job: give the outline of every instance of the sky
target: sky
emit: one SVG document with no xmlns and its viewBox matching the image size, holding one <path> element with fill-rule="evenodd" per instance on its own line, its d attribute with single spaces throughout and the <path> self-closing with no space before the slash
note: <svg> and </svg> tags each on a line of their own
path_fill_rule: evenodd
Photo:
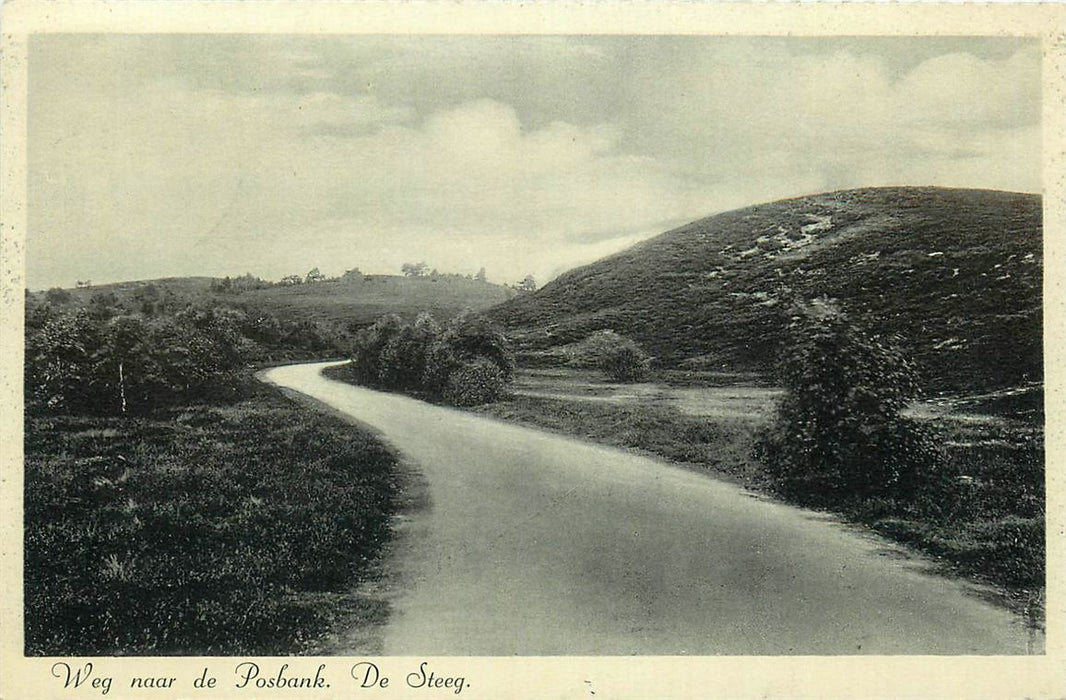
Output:
<svg viewBox="0 0 1066 700">
<path fill-rule="evenodd" d="M 319 268 L 329 276 L 357 267 L 366 273 L 399 274 L 402 263 L 422 261 L 444 272 L 473 273 L 484 266 L 490 281 L 512 283 L 531 273 L 540 282 L 671 228 L 713 213 L 791 196 L 863 186 L 934 185 L 1040 192 L 1040 47 L 1034 41 L 1004 38 L 499 37 L 439 36 L 72 35 L 32 36 L 29 53 L 27 286 L 32 289 L 172 276 L 254 274 L 270 280 Z"/>
</svg>

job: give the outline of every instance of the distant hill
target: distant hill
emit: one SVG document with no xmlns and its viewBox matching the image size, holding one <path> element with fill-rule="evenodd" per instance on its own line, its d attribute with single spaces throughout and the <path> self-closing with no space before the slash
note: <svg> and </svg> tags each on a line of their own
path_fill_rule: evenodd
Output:
<svg viewBox="0 0 1066 700">
<path fill-rule="evenodd" d="M 1004 387 L 1042 381 L 1042 221 L 1040 196 L 1007 192 L 910 187 L 858 189 L 784 200 L 712 216 L 659 235 L 618 254 L 566 273 L 533 294 L 517 297 L 486 312 L 508 329 L 527 363 L 549 360 L 562 347 L 600 329 L 611 329 L 636 339 L 665 367 L 766 372 L 780 349 L 792 301 L 831 297 L 855 321 L 880 334 L 897 334 L 919 363 L 931 390 L 966 390 Z"/>
<path fill-rule="evenodd" d="M 383 314 L 392 313 L 409 318 L 427 310 L 440 320 L 450 318 L 467 309 L 478 311 L 503 302 L 515 294 L 510 288 L 482 281 L 449 275 L 413 277 L 382 275 L 367 275 L 357 279 L 340 279 L 292 285 L 275 284 L 224 292 L 219 290 L 222 280 L 208 277 L 171 278 L 100 285 L 67 290 L 77 301 L 86 302 L 95 294 L 113 294 L 121 300 L 141 298 L 150 286 L 160 293 L 202 300 L 216 299 L 252 310 L 262 310 L 286 321 L 319 321 L 357 327 L 370 324 Z"/>
<path fill-rule="evenodd" d="M 282 319 L 308 318 L 312 320 L 331 321 L 345 324 L 368 325 L 387 313 L 394 313 L 409 319 L 424 311 L 430 312 L 439 320 L 448 319 L 467 309 L 475 311 L 483 310 L 509 299 L 516 293 L 507 287 L 487 282 L 457 277 L 409 277 L 368 274 L 359 281 L 340 280 L 290 286 L 277 286 L 240 293 L 237 297 L 250 305 L 265 309 Z"/>
</svg>

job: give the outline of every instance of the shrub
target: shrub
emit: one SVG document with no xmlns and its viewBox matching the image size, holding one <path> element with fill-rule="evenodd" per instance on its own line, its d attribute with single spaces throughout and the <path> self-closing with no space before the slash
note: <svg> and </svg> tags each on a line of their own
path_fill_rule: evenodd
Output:
<svg viewBox="0 0 1066 700">
<path fill-rule="evenodd" d="M 253 359 L 269 359 L 276 354 L 292 355 L 301 344 L 314 354 L 338 342 L 327 338 L 324 331 L 310 321 L 284 328 L 271 316 L 259 314 L 253 322 L 245 312 L 231 307 L 189 305 L 174 314 L 159 305 L 149 314 L 114 304 L 101 295 L 102 302 L 87 307 L 42 305 L 27 309 L 25 372 L 25 399 L 28 412 L 56 412 L 84 411 L 100 414 L 126 412 L 142 414 L 195 397 L 203 399 L 230 393 L 239 368 Z"/>
<path fill-rule="evenodd" d="M 375 385 L 380 382 L 381 374 L 381 358 L 383 350 L 392 339 L 400 333 L 403 323 L 401 319 L 393 313 L 380 317 L 372 326 L 359 332 L 355 340 L 352 359 L 354 370 L 362 384 Z"/>
<path fill-rule="evenodd" d="M 502 396 L 507 383 L 504 373 L 496 363 L 486 358 L 478 358 L 463 364 L 449 373 L 443 395 L 445 401 L 456 406 L 472 406 L 496 401 Z"/>
<path fill-rule="evenodd" d="M 467 312 L 456 317 L 450 322 L 443 339 L 446 344 L 450 346 L 453 355 L 461 361 L 467 361 L 480 357 L 490 360 L 499 368 L 506 382 L 513 380 L 516 365 L 510 343 L 501 331 L 483 317 Z"/>
<path fill-rule="evenodd" d="M 413 325 L 405 325 L 384 344 L 379 357 L 378 378 L 384 387 L 408 390 L 421 388 L 431 349 L 439 339 L 442 330 L 430 314 L 424 313 L 418 317 Z"/>
<path fill-rule="evenodd" d="M 612 379 L 619 382 L 631 382 L 638 381 L 646 376 L 649 361 L 647 355 L 631 340 L 632 345 L 624 345 L 616 347 L 606 354 L 601 363 L 601 369 Z"/>
<path fill-rule="evenodd" d="M 473 405 L 496 400 L 513 377 L 515 362 L 508 342 L 501 332 L 480 318 L 469 314 L 462 314 L 442 329 L 429 314 L 423 313 L 411 325 L 392 315 L 383 317 L 357 336 L 351 371 L 356 382 L 386 389 L 420 393 L 458 405 Z"/>
<path fill-rule="evenodd" d="M 937 469 L 940 457 L 930 433 L 901 415 L 901 411 L 919 390 L 913 366 L 897 347 L 852 326 L 840 313 L 822 311 L 819 315 L 808 311 L 794 318 L 790 328 L 793 341 L 780 363 L 780 379 L 787 391 L 777 407 L 777 421 L 758 438 L 755 455 L 763 462 L 779 491 L 803 503 L 839 506 L 870 498 L 896 499 L 935 507 L 936 498 L 918 498 L 920 491 L 940 487 L 933 477 L 942 478 L 943 470 Z"/>
<path fill-rule="evenodd" d="M 572 348 L 570 364 L 574 366 L 599 369 L 606 373 L 613 381 L 628 382 L 638 381 L 646 376 L 650 359 L 640 346 L 631 339 L 609 330 L 603 330 L 592 334 Z"/>
</svg>

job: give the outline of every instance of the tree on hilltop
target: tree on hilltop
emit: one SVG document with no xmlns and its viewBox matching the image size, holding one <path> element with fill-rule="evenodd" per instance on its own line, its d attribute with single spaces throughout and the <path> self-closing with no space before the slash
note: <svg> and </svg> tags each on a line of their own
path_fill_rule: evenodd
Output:
<svg viewBox="0 0 1066 700">
<path fill-rule="evenodd" d="M 419 277 L 424 276 L 430 267 L 424 262 L 413 263 L 405 262 L 401 268 L 404 276 L 411 277 Z"/>
<path fill-rule="evenodd" d="M 515 289 L 522 292 L 529 293 L 536 291 L 537 287 L 537 284 L 534 278 L 531 274 L 527 274 L 523 280 L 516 285 Z"/>
</svg>

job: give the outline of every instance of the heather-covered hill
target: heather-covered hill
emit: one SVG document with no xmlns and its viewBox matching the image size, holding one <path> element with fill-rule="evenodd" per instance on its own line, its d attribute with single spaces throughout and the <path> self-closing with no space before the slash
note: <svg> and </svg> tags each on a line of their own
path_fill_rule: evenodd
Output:
<svg viewBox="0 0 1066 700">
<path fill-rule="evenodd" d="M 89 303 L 94 296 L 113 297 L 116 301 L 138 304 L 152 304 L 169 298 L 179 303 L 185 300 L 201 302 L 221 301 L 253 311 L 261 311 L 288 322 L 315 321 L 354 327 L 369 325 L 386 313 L 394 313 L 410 319 L 426 310 L 443 321 L 467 309 L 477 311 L 501 303 L 515 294 L 513 289 L 484 281 L 451 275 L 409 277 L 386 275 L 362 275 L 295 284 L 269 283 L 250 276 L 231 279 L 204 277 L 189 277 L 115 283 L 48 292 L 51 296 L 67 297 L 74 302 Z"/>
<path fill-rule="evenodd" d="M 881 334 L 897 335 L 921 366 L 931 391 L 991 389 L 1042 381 L 1042 295 L 1041 198 L 1036 195 L 992 191 L 910 187 L 858 189 L 803 197 L 750 207 L 695 221 L 592 264 L 567 272 L 534 294 L 519 296 L 487 312 L 508 329 L 527 363 L 548 361 L 560 347 L 579 341 L 595 330 L 611 329 L 636 339 L 664 366 L 765 372 L 772 366 L 795 302 L 828 297 L 857 322 Z"/>
</svg>

